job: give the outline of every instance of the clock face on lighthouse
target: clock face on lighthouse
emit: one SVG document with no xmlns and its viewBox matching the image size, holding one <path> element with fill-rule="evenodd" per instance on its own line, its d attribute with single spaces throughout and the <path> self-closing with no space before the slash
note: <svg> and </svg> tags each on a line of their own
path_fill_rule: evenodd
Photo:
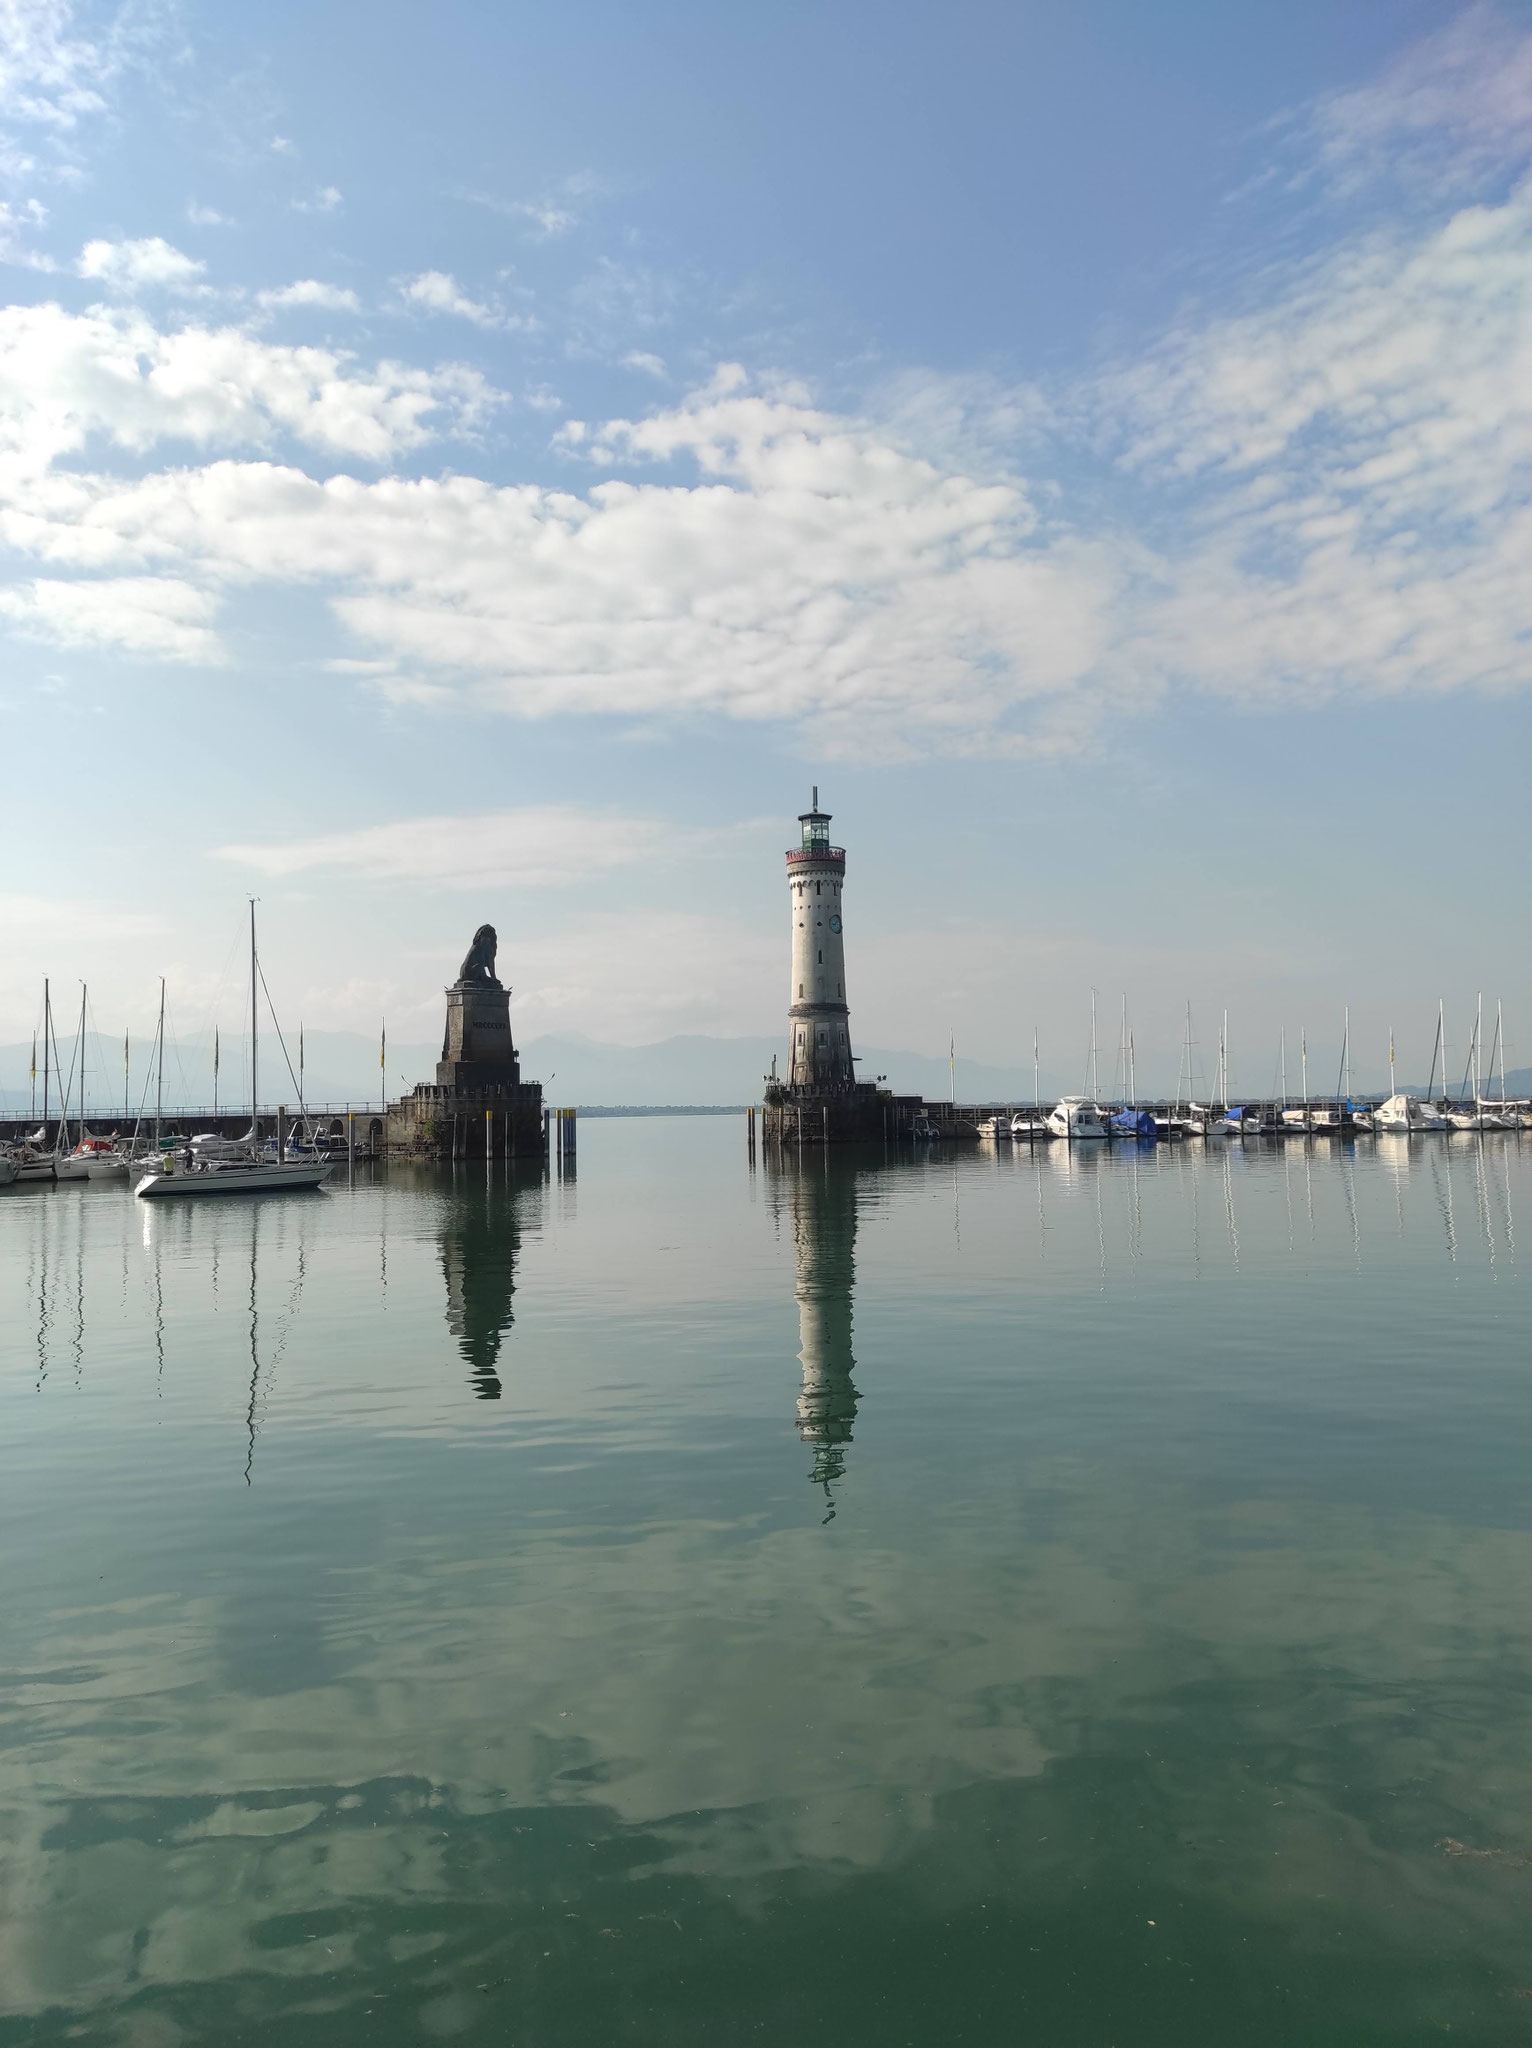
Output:
<svg viewBox="0 0 1532 2048">
<path fill-rule="evenodd" d="M 839 913 L 832 913 L 829 919 L 829 925 L 832 932 L 839 934 L 842 930 L 842 921 Z"/>
</svg>

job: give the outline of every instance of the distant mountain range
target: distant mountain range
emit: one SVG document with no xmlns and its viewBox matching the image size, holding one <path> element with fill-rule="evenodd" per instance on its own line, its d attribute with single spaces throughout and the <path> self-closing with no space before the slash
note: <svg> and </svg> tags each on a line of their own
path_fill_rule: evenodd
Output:
<svg viewBox="0 0 1532 2048">
<path fill-rule="evenodd" d="M 544 1082 L 549 1104 L 646 1107 L 742 1104 L 757 1101 L 774 1056 L 781 1060 L 786 1050 L 781 1036 L 719 1038 L 688 1034 L 634 1047 L 607 1044 L 575 1035 L 547 1035 L 529 1040 L 520 1050 L 525 1075 Z M 304 1035 L 304 1094 L 312 1104 L 376 1103 L 384 1090 L 393 1099 L 434 1074 L 440 1043 L 389 1043 L 387 1076 L 380 1075 L 378 1042 L 360 1034 L 311 1030 Z M 953 1084 L 945 1056 L 866 1047 L 858 1060 L 863 1079 L 885 1078 L 897 1092 L 944 1098 Z M 199 1037 L 166 1048 L 164 1106 L 209 1106 L 213 1099 L 212 1041 Z M 969 1102 L 1030 1100 L 1034 1084 L 1030 1068 L 991 1066 L 958 1056 L 954 1067 L 957 1097 Z M 105 1039 L 88 1047 L 87 1104 L 116 1109 L 123 1103 L 121 1046 Z M 0 1114 L 25 1114 L 32 1099 L 29 1043 L 0 1046 Z M 262 1103 L 298 1099 L 275 1035 L 261 1042 Z M 248 1098 L 244 1044 L 226 1041 L 221 1049 L 218 1101 L 238 1107 Z M 148 1038 L 133 1047 L 129 1102 L 153 1101 L 153 1077 L 145 1074 Z M 1045 1100 L 1081 1085 L 1078 1074 L 1048 1073 L 1041 1076 Z M 1532 1095 L 1532 1068 L 1506 1076 L 1512 1095 Z M 295 1037 L 286 1049 L 296 1066 L 298 1049 Z M 61 1048 L 67 1072 L 73 1042 Z M 59 1092 L 56 1078 L 50 1094 L 56 1106 Z"/>
</svg>

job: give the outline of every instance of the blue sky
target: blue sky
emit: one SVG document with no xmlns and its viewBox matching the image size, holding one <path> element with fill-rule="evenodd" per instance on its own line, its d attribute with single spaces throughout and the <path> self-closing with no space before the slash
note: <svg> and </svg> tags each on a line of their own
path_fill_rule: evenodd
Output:
<svg viewBox="0 0 1532 2048">
<path fill-rule="evenodd" d="M 0 0 L 0 696 L 11 768 L 0 914 L 0 1038 L 30 1033 L 43 976 L 88 981 L 103 1030 L 145 1024 L 163 971 L 188 1029 L 237 1011 L 227 960 L 246 894 L 260 893 L 270 975 L 286 1013 L 318 1026 L 428 1037 L 469 932 L 494 920 L 522 1034 L 575 1030 L 609 1040 L 772 1030 L 784 1009 L 788 928 L 781 851 L 815 780 L 851 853 L 847 935 L 854 1036 L 1014 1063 L 1038 1029 L 1072 1070 L 1096 985 L 1111 1015 L 1127 988 L 1146 1068 L 1174 1067 L 1183 1005 L 1222 1012 L 1264 1082 L 1284 1023 L 1331 1057 L 1349 1002 L 1360 1074 L 1380 1073 L 1389 1022 L 1422 1068 L 1440 992 L 1458 1046 L 1477 990 L 1506 999 L 1514 1064 L 1532 1054 L 1525 924 L 1532 563 L 1532 9 L 1377 4 L 717 7 L 75 6 Z"/>
</svg>

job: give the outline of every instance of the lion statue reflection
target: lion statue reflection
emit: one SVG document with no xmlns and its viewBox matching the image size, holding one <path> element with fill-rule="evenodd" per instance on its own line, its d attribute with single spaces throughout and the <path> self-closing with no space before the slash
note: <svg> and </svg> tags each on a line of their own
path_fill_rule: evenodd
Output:
<svg viewBox="0 0 1532 2048">
<path fill-rule="evenodd" d="M 470 948 L 462 963 L 458 978 L 458 984 L 475 984 L 499 986 L 495 968 L 497 945 L 497 933 L 492 925 L 484 924 L 477 929 Z"/>
</svg>

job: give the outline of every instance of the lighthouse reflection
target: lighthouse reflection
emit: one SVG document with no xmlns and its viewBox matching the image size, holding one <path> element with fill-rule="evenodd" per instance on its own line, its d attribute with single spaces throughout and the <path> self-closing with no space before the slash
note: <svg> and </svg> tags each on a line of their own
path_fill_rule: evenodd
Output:
<svg viewBox="0 0 1532 2048">
<path fill-rule="evenodd" d="M 850 1443 L 860 1396 L 854 1383 L 853 1310 L 857 1216 L 857 1171 L 851 1160 L 824 1153 L 801 1160 L 782 1159 L 771 1169 L 786 1208 L 794 1239 L 799 1329 L 800 1386 L 797 1403 L 797 1429 L 813 1451 L 812 1480 L 825 1492 L 828 1522 L 836 1513 L 831 1488 L 844 1472 L 846 1446 Z"/>
<path fill-rule="evenodd" d="M 513 1324 L 516 1274 L 526 1203 L 539 1197 L 540 1178 L 517 1177 L 514 1169 L 492 1168 L 485 1175 L 465 1174 L 448 1195 L 440 1238 L 440 1251 L 447 1298 L 446 1323 L 468 1368 L 468 1382 L 477 1399 L 496 1400 L 501 1397 L 500 1359 L 503 1344 Z"/>
</svg>

